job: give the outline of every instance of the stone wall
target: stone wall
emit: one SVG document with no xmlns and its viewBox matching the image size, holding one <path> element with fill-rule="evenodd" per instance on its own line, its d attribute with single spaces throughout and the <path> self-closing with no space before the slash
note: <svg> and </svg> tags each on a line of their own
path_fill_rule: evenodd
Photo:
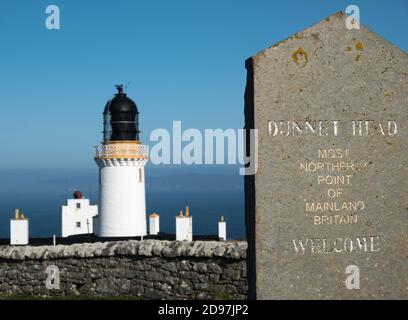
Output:
<svg viewBox="0 0 408 320">
<path fill-rule="evenodd" d="M 197 241 L 191 242 L 148 240 L 142 241 L 129 240 L 112 242 L 35 247 L 31 246 L 18 247 L 12 246 L 0 246 L 0 295 L 22 295 L 104 297 L 125 296 L 139 297 L 143 299 L 246 299 L 247 291 L 246 256 L 247 246 L 246 242 Z M 60 274 L 60 289 L 46 289 L 46 282 L 48 276 L 46 269 L 50 266 L 58 266 Z"/>
</svg>

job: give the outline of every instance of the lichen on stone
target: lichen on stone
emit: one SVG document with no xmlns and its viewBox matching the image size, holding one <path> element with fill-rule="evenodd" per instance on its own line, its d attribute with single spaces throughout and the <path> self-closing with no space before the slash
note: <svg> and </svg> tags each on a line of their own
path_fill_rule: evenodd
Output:
<svg viewBox="0 0 408 320">
<path fill-rule="evenodd" d="M 299 49 L 298 49 L 292 53 L 292 59 L 297 65 L 302 59 L 304 62 L 304 66 L 306 66 L 308 64 L 309 60 L 307 52 L 302 48 L 304 47 L 299 47 Z"/>
<path fill-rule="evenodd" d="M 358 41 L 355 45 L 356 50 L 362 51 L 363 49 L 364 51 L 364 46 L 362 42 L 360 41 Z"/>
<path fill-rule="evenodd" d="M 298 39 L 303 39 L 304 36 L 302 32 L 298 32 L 300 33 L 296 33 L 294 36 L 294 38 L 300 40 Z"/>
</svg>

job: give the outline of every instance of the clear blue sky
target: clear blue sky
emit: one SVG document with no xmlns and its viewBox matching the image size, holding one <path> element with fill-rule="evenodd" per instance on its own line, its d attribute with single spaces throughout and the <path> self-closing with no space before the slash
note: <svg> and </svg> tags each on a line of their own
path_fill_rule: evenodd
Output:
<svg viewBox="0 0 408 320">
<path fill-rule="evenodd" d="M 103 106 L 114 92 L 113 84 L 131 82 L 126 91 L 138 104 L 141 115 L 142 139 L 146 142 L 152 129 L 159 127 L 169 128 L 173 120 L 181 120 L 184 127 L 209 128 L 241 128 L 243 124 L 243 98 L 246 72 L 244 66 L 244 60 L 266 47 L 317 22 L 336 11 L 344 10 L 348 4 L 360 5 L 362 23 L 404 50 L 408 52 L 408 0 L 382 1 L 345 1 L 325 0 L 303 1 L 176 0 L 150 1 L 128 0 L 103 1 L 75 0 L 2 0 L 0 6 L 0 39 L 1 43 L 0 66 L 0 139 L 1 147 L 0 168 L 95 168 L 92 158 L 92 146 L 98 143 L 101 137 Z M 61 30 L 46 30 L 44 23 L 46 18 L 45 9 L 48 4 L 57 4 L 61 10 Z"/>
</svg>

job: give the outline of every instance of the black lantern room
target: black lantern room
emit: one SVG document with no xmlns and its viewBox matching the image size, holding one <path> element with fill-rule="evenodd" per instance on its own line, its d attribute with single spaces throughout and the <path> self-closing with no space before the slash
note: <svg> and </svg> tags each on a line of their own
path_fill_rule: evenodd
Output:
<svg viewBox="0 0 408 320">
<path fill-rule="evenodd" d="M 104 142 L 117 141 L 139 141 L 139 128 L 138 117 L 139 113 L 136 104 L 130 99 L 127 96 L 123 91 L 123 85 L 117 85 L 115 86 L 118 91 L 112 99 L 107 102 L 104 112 Z"/>
</svg>

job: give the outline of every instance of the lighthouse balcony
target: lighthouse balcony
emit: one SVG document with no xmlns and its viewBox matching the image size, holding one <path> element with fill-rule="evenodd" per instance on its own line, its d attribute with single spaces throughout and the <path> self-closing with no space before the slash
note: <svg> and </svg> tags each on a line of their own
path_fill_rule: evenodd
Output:
<svg viewBox="0 0 408 320">
<path fill-rule="evenodd" d="M 95 159 L 148 159 L 148 146 L 137 143 L 132 142 L 113 143 L 103 144 L 99 146 L 94 146 L 94 155 Z"/>
</svg>

